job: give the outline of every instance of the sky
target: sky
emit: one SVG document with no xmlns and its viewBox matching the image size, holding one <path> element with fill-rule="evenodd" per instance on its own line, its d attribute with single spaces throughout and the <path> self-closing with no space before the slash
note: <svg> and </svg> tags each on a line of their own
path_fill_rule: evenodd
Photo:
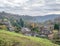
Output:
<svg viewBox="0 0 60 46">
<path fill-rule="evenodd" d="M 41 16 L 48 14 L 60 14 L 60 0 L 0 0 L 0 11 L 5 11 L 11 13 L 17 14 L 24 15 L 36 16 L 40 15 Z"/>
</svg>

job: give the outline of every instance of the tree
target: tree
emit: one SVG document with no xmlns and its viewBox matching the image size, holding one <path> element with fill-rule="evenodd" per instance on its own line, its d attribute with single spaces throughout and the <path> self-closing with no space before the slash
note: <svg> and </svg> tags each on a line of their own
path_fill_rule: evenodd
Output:
<svg viewBox="0 0 60 46">
<path fill-rule="evenodd" d="M 55 24 L 54 27 L 55 30 L 59 30 L 59 24 Z"/>
<path fill-rule="evenodd" d="M 20 20 L 19 25 L 22 27 L 24 27 L 24 22 L 21 17 Z"/>
<path fill-rule="evenodd" d="M 32 27 L 32 31 L 39 33 L 37 32 L 39 32 L 39 28 L 38 27 L 34 27 L 33 29 Z"/>
<path fill-rule="evenodd" d="M 17 27 L 15 27 L 15 32 L 18 33 L 21 31 L 21 28 Z"/>
</svg>

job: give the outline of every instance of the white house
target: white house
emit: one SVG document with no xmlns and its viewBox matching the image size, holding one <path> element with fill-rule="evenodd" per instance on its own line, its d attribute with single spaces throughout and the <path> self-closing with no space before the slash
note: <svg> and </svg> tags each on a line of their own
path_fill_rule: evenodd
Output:
<svg viewBox="0 0 60 46">
<path fill-rule="evenodd" d="M 22 34 L 26 35 L 27 36 L 31 36 L 31 30 L 28 28 L 23 27 L 21 30 Z"/>
</svg>

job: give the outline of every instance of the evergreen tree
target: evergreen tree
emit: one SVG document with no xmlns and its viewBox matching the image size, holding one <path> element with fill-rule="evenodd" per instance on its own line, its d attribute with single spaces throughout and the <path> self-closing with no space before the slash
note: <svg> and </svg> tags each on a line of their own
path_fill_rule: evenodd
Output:
<svg viewBox="0 0 60 46">
<path fill-rule="evenodd" d="M 21 17 L 20 20 L 19 25 L 22 27 L 24 27 L 24 22 Z"/>
<path fill-rule="evenodd" d="M 59 30 L 59 24 L 55 24 L 54 27 L 55 30 Z"/>
</svg>

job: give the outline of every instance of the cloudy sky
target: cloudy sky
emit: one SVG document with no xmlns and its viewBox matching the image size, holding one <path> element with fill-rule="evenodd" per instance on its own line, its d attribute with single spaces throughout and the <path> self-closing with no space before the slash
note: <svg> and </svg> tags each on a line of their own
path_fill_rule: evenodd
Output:
<svg viewBox="0 0 60 46">
<path fill-rule="evenodd" d="M 35 16 L 39 15 L 52 14 L 60 14 L 60 0 L 0 0 L 0 11 L 4 11 L 18 14 L 24 15 L 28 15 Z"/>
</svg>

